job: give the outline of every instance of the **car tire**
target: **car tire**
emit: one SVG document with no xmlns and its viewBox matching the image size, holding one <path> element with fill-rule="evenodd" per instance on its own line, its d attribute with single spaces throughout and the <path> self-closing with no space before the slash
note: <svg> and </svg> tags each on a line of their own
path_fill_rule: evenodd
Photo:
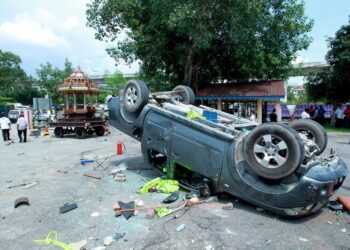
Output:
<svg viewBox="0 0 350 250">
<path fill-rule="evenodd" d="M 105 132 L 103 127 L 101 126 L 97 126 L 99 127 L 95 127 L 94 130 L 97 136 L 103 136 Z"/>
<path fill-rule="evenodd" d="M 62 138 L 64 134 L 64 131 L 62 127 L 56 127 L 54 130 L 54 134 L 56 138 Z"/>
<path fill-rule="evenodd" d="M 304 157 L 304 148 L 300 138 L 294 129 L 282 124 L 269 123 L 258 126 L 249 133 L 244 144 L 244 151 L 245 159 L 252 171 L 263 178 L 275 180 L 281 179 L 290 175 L 302 164 Z"/>
<path fill-rule="evenodd" d="M 176 91 L 178 95 L 181 103 L 190 104 L 194 105 L 195 96 L 193 91 L 190 87 L 183 85 L 178 85 L 180 86 L 176 86 L 173 90 L 175 93 Z"/>
<path fill-rule="evenodd" d="M 86 130 L 83 128 L 76 128 L 75 131 L 75 136 L 77 139 L 81 139 L 85 138 Z"/>
<path fill-rule="evenodd" d="M 125 110 L 132 113 L 135 112 L 139 111 L 148 103 L 149 93 L 148 88 L 144 81 L 136 80 L 130 80 L 124 88 L 123 93 L 123 102 Z"/>
<path fill-rule="evenodd" d="M 328 141 L 328 137 L 326 132 L 322 126 L 317 122 L 309 119 L 301 119 L 288 124 L 299 133 L 306 133 L 306 136 L 310 139 L 314 140 L 314 141 L 319 148 L 319 150 L 316 154 L 316 155 L 320 155 L 325 149 L 327 145 Z"/>
</svg>

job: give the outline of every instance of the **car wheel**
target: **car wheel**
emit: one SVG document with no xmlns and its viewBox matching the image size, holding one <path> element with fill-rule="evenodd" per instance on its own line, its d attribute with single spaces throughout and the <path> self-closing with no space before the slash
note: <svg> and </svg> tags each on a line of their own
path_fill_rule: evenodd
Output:
<svg viewBox="0 0 350 250">
<path fill-rule="evenodd" d="M 275 180 L 283 178 L 293 173 L 302 163 L 304 156 L 304 148 L 300 139 L 295 130 L 294 130 L 283 124 L 272 124 L 270 123 L 261 125 L 252 130 L 246 139 L 244 146 L 244 152 L 245 158 L 250 168 L 257 174 L 262 177 Z"/>
<path fill-rule="evenodd" d="M 86 130 L 83 128 L 76 128 L 75 131 L 75 135 L 77 139 L 81 139 L 85 138 Z"/>
<path fill-rule="evenodd" d="M 319 148 L 319 150 L 316 154 L 316 155 L 320 155 L 325 149 L 327 145 L 328 139 L 327 134 L 323 127 L 318 123 L 315 121 L 308 119 L 301 119 L 290 123 L 290 127 L 294 129 L 299 133 L 304 133 L 308 139 L 310 139 L 314 141 Z"/>
<path fill-rule="evenodd" d="M 95 127 L 94 130 L 97 136 L 103 136 L 105 132 L 103 127 L 101 126 L 97 127 Z"/>
<path fill-rule="evenodd" d="M 64 134 L 64 131 L 62 127 L 56 127 L 54 130 L 55 137 L 60 138 L 62 138 Z"/>
<path fill-rule="evenodd" d="M 126 111 L 131 112 L 136 112 L 142 109 L 148 102 L 149 93 L 148 88 L 144 81 L 136 80 L 132 80 L 128 82 L 128 83 L 125 87 L 123 93 L 123 100 L 124 106 Z"/>
<path fill-rule="evenodd" d="M 184 85 L 179 85 L 174 88 L 173 91 L 176 92 L 178 97 L 178 101 L 179 101 L 186 104 L 194 104 L 195 97 L 194 94 L 193 90 L 189 87 Z"/>
</svg>

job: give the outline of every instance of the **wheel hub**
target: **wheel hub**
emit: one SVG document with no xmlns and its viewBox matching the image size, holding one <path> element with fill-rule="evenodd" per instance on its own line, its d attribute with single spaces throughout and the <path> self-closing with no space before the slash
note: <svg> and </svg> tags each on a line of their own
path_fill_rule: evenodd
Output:
<svg viewBox="0 0 350 250">
<path fill-rule="evenodd" d="M 136 103 L 138 99 L 137 91 L 136 88 L 132 87 L 129 87 L 126 92 L 126 96 L 127 102 L 129 106 L 134 106 Z"/>
</svg>

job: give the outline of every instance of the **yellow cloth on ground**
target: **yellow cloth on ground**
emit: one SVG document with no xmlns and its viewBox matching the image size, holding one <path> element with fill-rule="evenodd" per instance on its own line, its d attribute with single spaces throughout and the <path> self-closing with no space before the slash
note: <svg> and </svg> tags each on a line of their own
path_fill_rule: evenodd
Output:
<svg viewBox="0 0 350 250">
<path fill-rule="evenodd" d="M 143 186 L 140 189 L 138 193 L 140 194 L 144 194 L 149 192 L 148 191 L 150 188 L 155 186 L 157 190 L 162 192 L 165 193 L 172 193 L 179 190 L 179 184 L 177 180 L 163 180 L 158 177 L 148 182 Z"/>
</svg>

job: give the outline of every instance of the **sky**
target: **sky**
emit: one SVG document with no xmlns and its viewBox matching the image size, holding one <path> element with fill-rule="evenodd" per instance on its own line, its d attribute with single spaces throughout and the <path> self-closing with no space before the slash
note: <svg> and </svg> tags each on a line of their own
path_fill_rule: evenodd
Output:
<svg viewBox="0 0 350 250">
<path fill-rule="evenodd" d="M 89 75 L 104 74 L 106 70 L 113 72 L 118 69 L 124 73 L 134 73 L 138 71 L 138 64 L 129 65 L 121 64 L 116 66 L 115 62 L 104 49 L 113 45 L 105 43 L 94 39 L 94 29 L 86 27 L 86 5 L 90 0 L 0 0 L 0 49 L 13 52 L 21 57 L 22 61 L 21 65 L 28 75 L 35 75 L 35 70 L 48 61 L 57 67 L 63 68 L 65 58 L 69 58 L 75 68 L 78 64 Z M 296 62 L 316 62 L 325 61 L 325 55 L 328 49 L 326 39 L 334 36 L 335 32 L 343 25 L 348 24 L 350 12 L 350 0 L 305 0 L 305 15 L 314 20 L 314 25 L 310 35 L 314 40 L 306 51 L 299 52 Z M 300 79 L 295 78 L 294 82 L 301 81 Z"/>
</svg>

